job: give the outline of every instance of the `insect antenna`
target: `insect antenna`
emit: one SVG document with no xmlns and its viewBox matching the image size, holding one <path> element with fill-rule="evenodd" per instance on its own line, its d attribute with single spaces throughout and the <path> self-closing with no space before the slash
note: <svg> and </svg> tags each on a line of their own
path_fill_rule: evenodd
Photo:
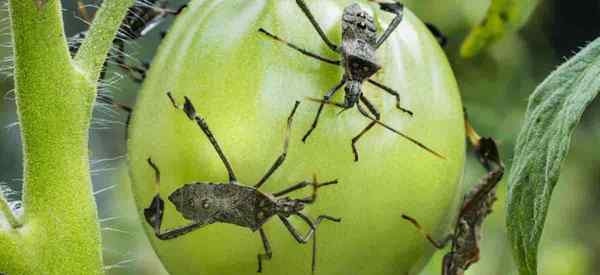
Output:
<svg viewBox="0 0 600 275">
<path fill-rule="evenodd" d="M 446 159 L 444 156 L 438 153 L 432 149 L 428 147 L 421 142 L 407 135 L 376 119 L 371 117 L 369 114 L 367 114 L 365 110 L 360 107 L 360 104 L 356 104 L 358 109 L 361 114 L 375 123 L 387 129 L 408 140 L 414 144 L 425 150 L 438 157 L 442 159 Z"/>
<path fill-rule="evenodd" d="M 401 132 L 382 122 L 373 118 L 368 114 L 366 112 L 358 103 L 357 106 L 361 114 L 375 123 L 397 134 L 413 143 L 423 149 L 442 159 L 447 159 L 443 156 L 432 149 L 428 147 L 419 141 Z M 342 112 L 348 109 L 346 106 L 340 103 L 329 101 L 325 101 L 325 100 L 307 97 L 308 100 L 315 102 L 322 103 L 335 106 L 341 108 L 343 108 Z"/>
<path fill-rule="evenodd" d="M 311 97 L 306 97 L 309 101 L 318 102 L 316 103 L 321 103 L 329 105 L 332 105 L 343 109 L 349 109 L 344 104 L 336 102 L 330 101 L 325 100 Z M 344 111 L 346 110 L 342 110 Z"/>
</svg>

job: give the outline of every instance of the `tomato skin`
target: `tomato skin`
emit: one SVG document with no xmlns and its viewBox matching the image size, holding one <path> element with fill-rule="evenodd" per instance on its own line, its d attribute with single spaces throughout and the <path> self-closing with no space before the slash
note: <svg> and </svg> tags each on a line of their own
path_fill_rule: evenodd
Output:
<svg viewBox="0 0 600 275">
<path fill-rule="evenodd" d="M 380 111 L 384 122 L 418 140 L 446 157 L 442 160 L 383 128 L 377 126 L 358 142 L 360 161 L 354 162 L 350 142 L 369 122 L 353 108 L 338 115 L 339 109 L 326 106 L 316 129 L 306 143 L 300 142 L 315 116 L 318 104 L 304 99 L 308 97 L 320 98 L 342 78 L 343 68 L 308 58 L 258 32 L 261 27 L 321 55 L 335 59 L 341 58 L 323 43 L 293 0 L 213 1 L 191 1 L 187 10 L 181 14 L 161 46 L 136 104 L 130 128 L 129 156 L 133 190 L 140 215 L 151 202 L 155 189 L 152 170 L 145 161 L 150 156 L 161 171 L 160 193 L 165 198 L 184 184 L 197 181 L 227 182 L 227 174 L 222 163 L 197 125 L 170 104 L 165 92 L 171 91 L 180 104 L 187 95 L 207 122 L 230 161 L 240 183 L 254 186 L 282 151 L 285 122 L 296 100 L 302 101 L 293 122 L 287 160 L 260 190 L 273 193 L 316 175 L 319 181 L 338 179 L 339 184 L 320 189 L 317 202 L 303 211 L 312 217 L 324 214 L 343 218 L 341 223 L 323 222 L 318 229 L 317 274 L 404 274 L 419 271 L 434 250 L 410 224 L 400 218 L 402 213 L 418 219 L 427 230 L 440 238 L 446 231 L 459 197 L 465 154 L 462 107 L 455 79 L 444 54 L 426 28 L 410 11 L 406 10 L 405 20 L 376 53 L 382 69 L 373 78 L 400 92 L 402 106 L 414 112 L 413 118 L 395 108 L 395 98 L 368 83 L 363 84 L 363 93 Z M 227 224 L 213 224 L 174 240 L 162 241 L 155 237 L 151 228 L 145 223 L 144 227 L 165 268 L 172 274 L 255 274 L 257 267 L 257 253 L 264 253 L 259 235 L 247 229 Z M 299 245 L 276 217 L 264 225 L 273 251 L 273 260 L 263 262 L 263 274 L 310 274 L 311 245 Z M 343 8 L 353 2 L 341 0 L 306 1 L 332 42 L 337 43 L 341 40 L 340 19 Z M 173 228 L 187 223 L 167 199 L 163 229 Z M 375 16 L 379 34 L 393 16 L 364 1 L 356 1 Z M 292 224 L 304 232 L 308 229 L 299 219 L 292 218 Z M 290 195 L 299 199 L 310 193 L 308 189 Z M 344 100 L 343 89 L 333 99 L 339 102 Z"/>
</svg>

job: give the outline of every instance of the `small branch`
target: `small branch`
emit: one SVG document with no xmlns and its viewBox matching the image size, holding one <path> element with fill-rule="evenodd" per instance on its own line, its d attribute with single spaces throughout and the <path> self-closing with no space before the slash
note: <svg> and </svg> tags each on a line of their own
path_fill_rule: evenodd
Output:
<svg viewBox="0 0 600 275">
<path fill-rule="evenodd" d="M 1 193 L 0 196 L 0 211 L 7 220 L 12 227 L 14 229 L 22 227 L 22 223 L 19 220 L 14 214 L 14 213 L 11 208 L 6 199 Z"/>
<path fill-rule="evenodd" d="M 75 58 L 75 61 L 80 67 L 94 81 L 98 79 L 108 53 L 112 45 L 116 34 L 129 7 L 135 3 L 135 0 L 109 0 L 103 2 L 102 6 L 97 12 L 86 37 Z"/>
</svg>

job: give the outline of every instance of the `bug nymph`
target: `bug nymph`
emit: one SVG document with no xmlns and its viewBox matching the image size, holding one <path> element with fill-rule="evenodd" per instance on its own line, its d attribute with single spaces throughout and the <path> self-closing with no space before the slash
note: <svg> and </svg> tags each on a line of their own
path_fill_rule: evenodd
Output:
<svg viewBox="0 0 600 275">
<path fill-rule="evenodd" d="M 200 128 L 207 137 L 226 168 L 229 178 L 228 183 L 218 183 L 198 182 L 184 185 L 170 194 L 169 199 L 179 213 L 186 219 L 192 221 L 189 225 L 167 230 L 161 230 L 164 211 L 164 202 L 157 190 L 157 194 L 153 198 L 148 208 L 144 209 L 144 215 L 147 222 L 153 229 L 157 238 L 167 240 L 175 238 L 214 223 L 227 223 L 247 228 L 260 234 L 265 253 L 257 255 L 258 265 L 258 272 L 262 272 L 262 261 L 272 259 L 271 247 L 262 226 L 273 217 L 277 216 L 297 242 L 304 244 L 313 238 L 312 272 L 316 267 L 316 229 L 323 219 L 340 223 L 341 219 L 325 215 L 318 216 L 315 221 L 301 212 L 307 204 L 311 204 L 316 201 L 318 189 L 325 186 L 336 184 L 337 180 L 322 183 L 318 183 L 315 176 L 312 181 L 302 181 L 281 191 L 273 193 L 262 192 L 258 190 L 283 163 L 286 159 L 289 142 L 289 134 L 294 115 L 300 102 L 296 102 L 291 113 L 288 118 L 284 136 L 283 152 L 260 180 L 253 186 L 242 185 L 238 182 L 230 163 L 204 119 L 196 113 L 194 106 L 186 96 L 185 102 L 182 109 L 189 119 L 195 121 Z M 309 227 L 308 233 L 302 235 L 287 219 L 292 216 L 296 216 L 305 222 Z M 312 195 L 304 198 L 294 199 L 285 195 L 312 185 Z M 160 172 L 158 166 L 148 157 L 148 164 L 154 170 L 156 185 L 160 184 Z M 174 107 L 180 109 L 171 95 L 167 93 Z"/>
<path fill-rule="evenodd" d="M 465 196 L 455 224 L 454 232 L 448 235 L 440 241 L 435 240 L 429 233 L 425 232 L 416 219 L 406 215 L 402 215 L 402 218 L 413 224 L 435 248 L 442 249 L 447 243 L 451 242 L 451 250 L 444 256 L 442 266 L 442 275 L 462 275 L 471 265 L 479 260 L 479 243 L 481 235 L 481 227 L 485 218 L 491 213 L 492 206 L 496 199 L 495 189 L 502 178 L 504 173 L 504 166 L 500 158 L 495 141 L 491 138 L 483 138 L 479 136 L 469 124 L 465 115 L 465 124 L 468 139 L 473 146 L 481 164 L 485 167 L 488 173 Z"/>
<path fill-rule="evenodd" d="M 342 35 L 341 47 L 335 44 L 329 40 L 306 4 L 303 0 L 296 0 L 296 2 L 326 45 L 333 51 L 341 55 L 341 60 L 335 60 L 324 57 L 304 49 L 273 34 L 262 28 L 258 30 L 268 37 L 283 43 L 304 55 L 332 65 L 340 66 L 345 70 L 342 79 L 329 90 L 322 99 L 310 99 L 320 103 L 316 116 L 311 126 L 302 139 L 304 143 L 317 126 L 322 110 L 326 104 L 333 105 L 344 109 L 348 109 L 356 106 L 361 115 L 371 121 L 358 135 L 353 138 L 351 143 L 355 161 L 359 160 L 359 156 L 356 144 L 362 136 L 377 124 L 405 138 L 418 146 L 440 158 L 445 158 L 420 142 L 392 128 L 380 121 L 380 114 L 377 109 L 362 92 L 362 86 L 365 81 L 396 98 L 396 108 L 412 116 L 413 112 L 400 106 L 400 93 L 370 78 L 381 69 L 376 58 L 376 51 L 397 27 L 401 23 L 403 16 L 403 5 L 399 3 L 379 3 L 382 10 L 395 14 L 394 18 L 389 25 L 379 37 L 377 33 L 377 29 L 373 17 L 364 10 L 357 4 L 353 4 L 345 8 L 341 19 Z M 344 85 L 345 94 L 343 103 L 329 101 L 339 90 Z"/>
</svg>

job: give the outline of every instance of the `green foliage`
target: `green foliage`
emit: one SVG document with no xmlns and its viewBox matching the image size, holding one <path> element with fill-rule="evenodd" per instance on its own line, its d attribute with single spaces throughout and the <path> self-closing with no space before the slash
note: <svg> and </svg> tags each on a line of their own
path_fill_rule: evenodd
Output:
<svg viewBox="0 0 600 275">
<path fill-rule="evenodd" d="M 94 46 L 80 54 L 75 62 L 70 58 L 63 27 L 61 1 L 32 1 L 10 0 L 9 4 L 14 50 L 16 99 L 22 134 L 24 162 L 23 202 L 26 210 L 23 217 L 16 218 L 3 200 L 0 204 L 0 210 L 9 222 L 9 228 L 0 230 L 0 271 L 11 274 L 103 274 L 102 249 L 100 243 L 100 232 L 92 189 L 88 160 L 88 136 L 92 107 L 95 99 L 97 77 L 123 17 L 133 0 L 124 1 L 120 0 L 105 1 L 99 13 L 86 43 Z"/>
<path fill-rule="evenodd" d="M 539 0 L 493 0 L 485 18 L 478 25 L 473 28 L 468 36 L 463 43 L 460 51 L 461 55 L 466 58 L 474 56 L 500 38 L 507 32 L 516 30 L 523 25 L 536 7 Z"/>
<path fill-rule="evenodd" d="M 600 38 L 590 44 L 574 57 L 561 66 L 544 81 L 530 97 L 525 123 L 518 138 L 509 183 L 507 224 L 516 262 L 522 275 L 537 275 L 537 251 L 553 189 L 559 178 L 561 165 L 568 151 L 572 134 L 584 111 L 600 91 Z"/>
</svg>

